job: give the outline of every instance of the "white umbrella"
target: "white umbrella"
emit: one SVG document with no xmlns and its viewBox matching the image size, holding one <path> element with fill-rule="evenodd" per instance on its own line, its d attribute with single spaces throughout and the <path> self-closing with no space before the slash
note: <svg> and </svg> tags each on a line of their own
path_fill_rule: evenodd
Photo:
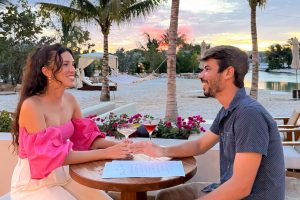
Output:
<svg viewBox="0 0 300 200">
<path fill-rule="evenodd" d="M 292 62 L 291 64 L 292 68 L 296 69 L 296 78 L 297 90 L 298 88 L 298 84 L 297 71 L 300 67 L 299 56 L 299 43 L 296 37 L 295 36 L 292 40 L 292 58 L 293 56 Z"/>
<path fill-rule="evenodd" d="M 200 58 L 202 58 L 204 56 L 205 52 L 207 49 L 206 48 L 206 44 L 204 40 L 203 40 L 200 46 L 201 47 L 200 51 L 201 50 L 200 54 Z M 203 67 L 203 63 L 201 60 L 200 63 L 199 68 L 202 69 L 203 69 L 204 65 Z"/>
</svg>

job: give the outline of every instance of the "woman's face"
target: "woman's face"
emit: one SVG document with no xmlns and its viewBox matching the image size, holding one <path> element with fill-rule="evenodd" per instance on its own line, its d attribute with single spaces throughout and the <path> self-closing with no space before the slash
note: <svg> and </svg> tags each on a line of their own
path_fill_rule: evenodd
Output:
<svg viewBox="0 0 300 200">
<path fill-rule="evenodd" d="M 57 84 L 61 85 L 67 88 L 76 86 L 75 85 L 75 73 L 74 60 L 72 55 L 67 51 L 65 51 L 65 52 L 61 54 L 62 62 L 63 60 L 62 65 L 60 69 L 55 75 L 57 81 L 53 80 L 58 83 Z"/>
</svg>

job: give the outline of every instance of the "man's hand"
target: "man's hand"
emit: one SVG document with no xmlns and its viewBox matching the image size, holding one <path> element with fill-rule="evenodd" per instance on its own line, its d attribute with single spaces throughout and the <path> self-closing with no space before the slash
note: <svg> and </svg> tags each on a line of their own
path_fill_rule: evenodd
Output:
<svg viewBox="0 0 300 200">
<path fill-rule="evenodd" d="M 153 157 L 160 157 L 164 156 L 163 153 L 163 149 L 162 147 L 155 144 L 151 142 L 138 142 L 130 144 L 130 150 L 135 154 L 144 154 Z"/>
</svg>

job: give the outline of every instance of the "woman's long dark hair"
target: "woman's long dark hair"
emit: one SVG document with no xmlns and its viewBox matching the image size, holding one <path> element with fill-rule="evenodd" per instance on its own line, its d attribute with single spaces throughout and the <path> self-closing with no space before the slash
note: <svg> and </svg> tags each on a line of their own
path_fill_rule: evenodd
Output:
<svg viewBox="0 0 300 200">
<path fill-rule="evenodd" d="M 73 56 L 71 49 L 66 48 L 59 44 L 53 44 L 55 45 L 50 45 L 42 47 L 37 49 L 28 56 L 26 64 L 24 68 L 22 80 L 22 84 L 20 92 L 20 98 L 16 110 L 14 114 L 14 119 L 12 127 L 12 135 L 13 139 L 12 143 L 16 150 L 19 145 L 19 120 L 20 112 L 23 102 L 28 98 L 35 95 L 44 93 L 48 85 L 47 77 L 42 73 L 42 68 L 45 66 L 55 66 L 52 75 L 54 79 L 56 79 L 56 75 L 60 70 L 62 66 L 63 62 L 62 57 L 61 59 L 61 54 L 67 51 Z"/>
</svg>

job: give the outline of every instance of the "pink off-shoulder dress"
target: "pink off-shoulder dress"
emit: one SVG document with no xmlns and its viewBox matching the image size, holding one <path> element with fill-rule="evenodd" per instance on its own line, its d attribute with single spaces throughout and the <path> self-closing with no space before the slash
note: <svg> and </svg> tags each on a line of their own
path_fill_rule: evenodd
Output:
<svg viewBox="0 0 300 200">
<path fill-rule="evenodd" d="M 25 128 L 20 128 L 19 133 L 19 159 L 13 173 L 11 185 L 11 200 L 24 200 L 28 199 L 33 200 L 37 199 L 41 200 L 64 199 L 68 200 L 79 199 L 110 199 L 104 192 L 92 189 L 78 184 L 70 178 L 68 171 L 68 166 L 62 166 L 63 163 L 70 151 L 79 151 L 88 150 L 93 142 L 98 137 L 105 137 L 104 133 L 100 132 L 94 121 L 86 118 L 80 119 L 73 119 L 62 125 L 58 126 L 52 126 L 47 128 L 43 131 L 33 134 L 29 134 Z"/>
</svg>

